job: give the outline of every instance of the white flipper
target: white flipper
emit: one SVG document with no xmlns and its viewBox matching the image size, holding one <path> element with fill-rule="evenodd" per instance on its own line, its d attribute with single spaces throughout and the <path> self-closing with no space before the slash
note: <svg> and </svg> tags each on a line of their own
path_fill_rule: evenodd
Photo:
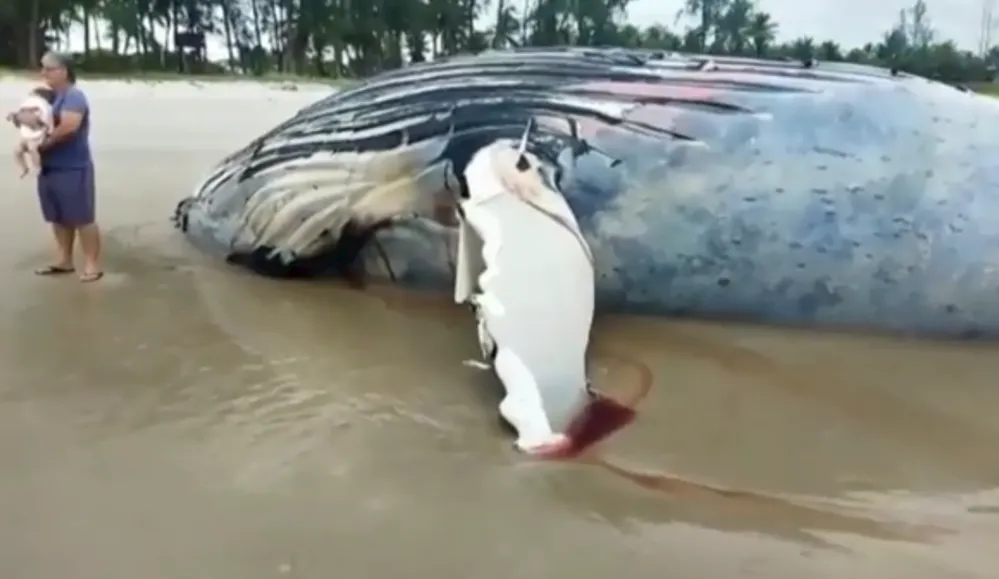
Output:
<svg viewBox="0 0 999 579">
<path fill-rule="evenodd" d="M 479 341 L 486 359 L 491 362 L 507 393 L 499 410 L 518 432 L 518 447 L 528 451 L 561 443 L 569 423 L 580 414 L 588 400 L 585 358 L 594 310 L 594 271 L 590 251 L 565 200 L 541 180 L 536 160 L 525 153 L 526 164 L 518 162 L 522 156 L 511 141 L 499 141 L 476 152 L 464 173 L 471 197 L 461 201 L 461 223 L 455 291 L 455 302 L 472 304 L 479 321 Z"/>
</svg>

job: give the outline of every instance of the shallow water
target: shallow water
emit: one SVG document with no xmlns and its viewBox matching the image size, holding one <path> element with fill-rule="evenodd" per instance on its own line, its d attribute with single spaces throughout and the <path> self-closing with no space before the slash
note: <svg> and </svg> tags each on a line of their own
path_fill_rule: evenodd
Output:
<svg viewBox="0 0 999 579">
<path fill-rule="evenodd" d="M 8 223 L 0 232 L 0 265 L 7 271 L 0 311 L 0 576 L 28 579 L 206 578 L 443 576 L 596 578 L 625 573 L 629 578 L 694 577 L 988 577 L 999 561 L 992 546 L 999 537 L 998 387 L 999 357 L 992 346 L 949 345 L 748 327 L 614 318 L 598 322 L 593 355 L 598 388 L 623 398 L 652 382 L 635 423 L 589 456 L 573 463 L 535 463 L 517 454 L 496 416 L 499 388 L 487 375 L 460 364 L 477 352 L 470 316 L 444 299 L 380 287 L 364 293 L 331 283 L 277 283 L 223 267 L 188 248 L 166 221 L 174 205 L 210 163 L 310 99 L 298 94 L 254 108 L 248 99 L 236 107 L 221 96 L 201 101 L 203 119 L 165 120 L 162 105 L 98 92 L 96 137 L 108 276 L 97 285 L 31 276 L 31 269 L 48 259 L 48 241 L 30 187 L 0 163 L 0 207 Z"/>
</svg>

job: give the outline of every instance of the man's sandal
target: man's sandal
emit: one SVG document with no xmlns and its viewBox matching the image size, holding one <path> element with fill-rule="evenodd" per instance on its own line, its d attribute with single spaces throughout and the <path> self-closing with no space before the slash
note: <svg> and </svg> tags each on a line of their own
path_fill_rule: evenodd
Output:
<svg viewBox="0 0 999 579">
<path fill-rule="evenodd" d="M 75 268 L 55 265 L 51 265 L 34 271 L 35 275 L 44 276 L 52 276 L 69 274 L 75 272 Z"/>
<path fill-rule="evenodd" d="M 90 283 L 95 282 L 103 278 L 104 274 L 101 270 L 97 272 L 85 273 L 80 276 L 80 283 Z"/>
</svg>

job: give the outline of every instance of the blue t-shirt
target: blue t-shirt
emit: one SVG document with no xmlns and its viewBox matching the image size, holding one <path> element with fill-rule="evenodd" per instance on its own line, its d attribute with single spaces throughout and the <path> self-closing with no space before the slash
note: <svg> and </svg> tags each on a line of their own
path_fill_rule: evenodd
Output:
<svg viewBox="0 0 999 579">
<path fill-rule="evenodd" d="M 50 169 L 66 169 L 83 168 L 93 164 L 89 142 L 90 114 L 89 104 L 85 95 L 81 90 L 73 85 L 66 90 L 57 94 L 53 103 L 53 117 L 58 127 L 60 117 L 63 112 L 74 112 L 82 115 L 81 125 L 75 133 L 67 138 L 42 151 L 41 159 L 43 168 Z"/>
</svg>

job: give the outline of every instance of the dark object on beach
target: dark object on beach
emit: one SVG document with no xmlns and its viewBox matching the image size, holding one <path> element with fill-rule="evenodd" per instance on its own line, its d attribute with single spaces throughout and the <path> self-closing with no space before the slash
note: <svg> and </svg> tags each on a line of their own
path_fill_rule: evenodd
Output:
<svg viewBox="0 0 999 579">
<path fill-rule="evenodd" d="M 203 63 L 207 60 L 206 45 L 206 36 L 203 31 L 193 30 L 181 32 L 175 32 L 174 37 L 174 42 L 179 52 L 178 67 L 178 72 L 183 73 L 200 72 L 203 67 Z"/>
</svg>

